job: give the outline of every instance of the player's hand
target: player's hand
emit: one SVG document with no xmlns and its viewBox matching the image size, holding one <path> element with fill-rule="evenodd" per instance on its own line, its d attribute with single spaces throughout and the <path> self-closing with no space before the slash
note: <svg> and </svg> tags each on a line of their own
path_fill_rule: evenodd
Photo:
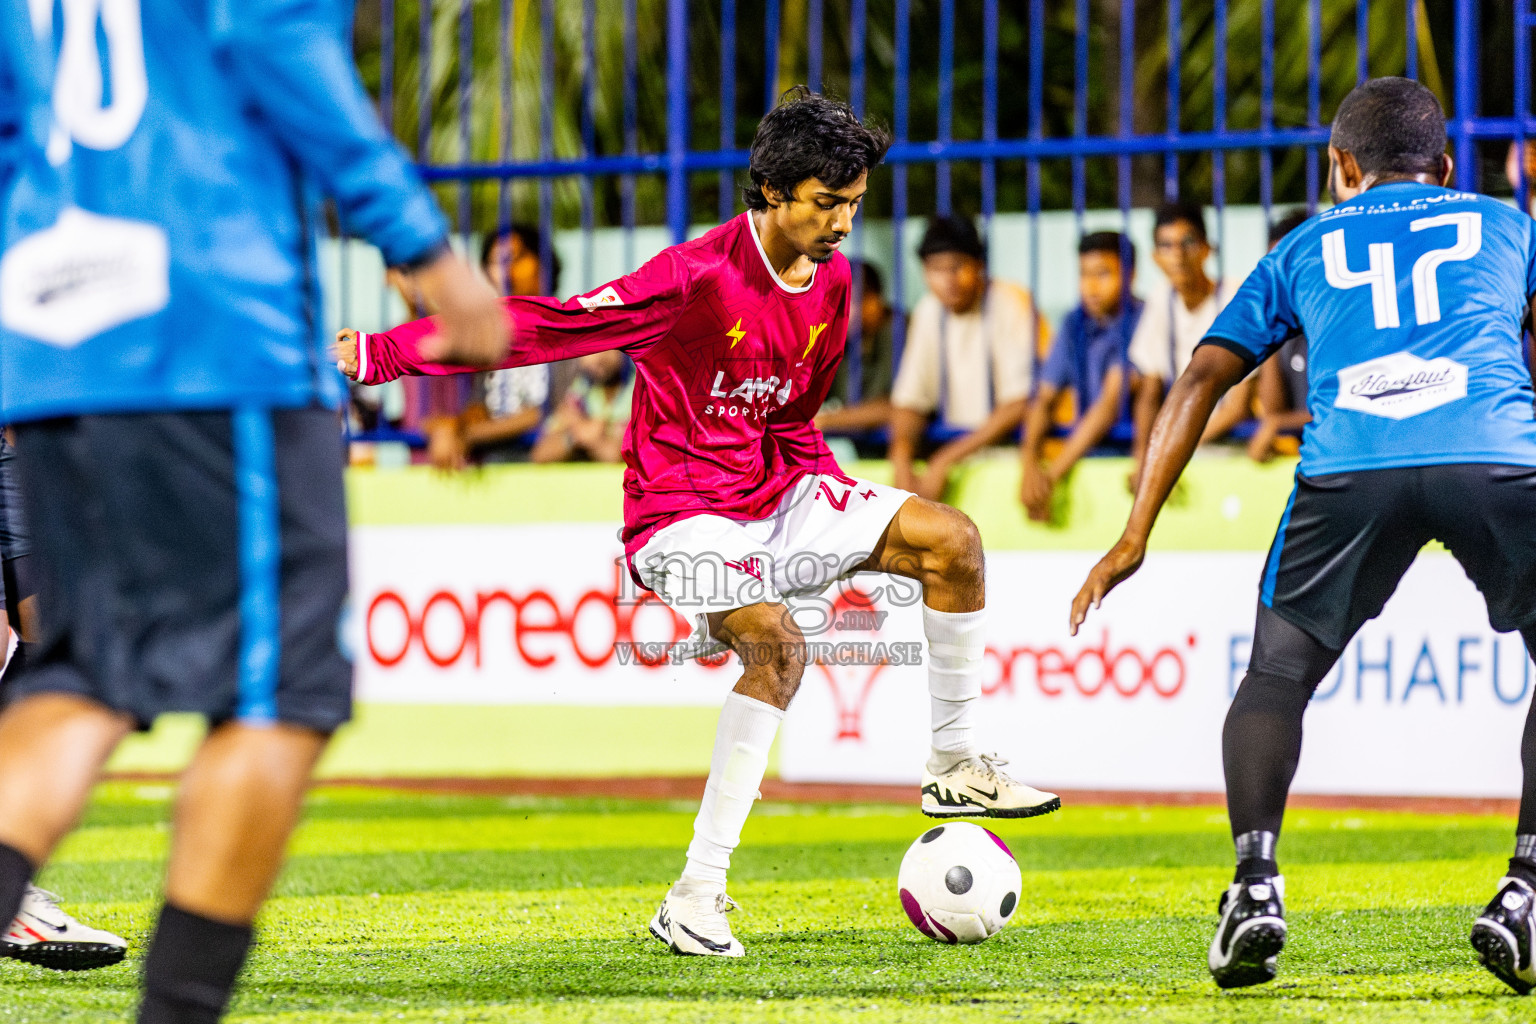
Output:
<svg viewBox="0 0 1536 1024">
<path fill-rule="evenodd" d="M 1145 553 L 1145 543 L 1131 541 L 1123 537 L 1094 567 L 1073 601 L 1070 619 L 1070 632 L 1074 637 L 1086 617 L 1090 607 L 1097 609 L 1106 595 L 1116 586 L 1135 573 L 1142 563 Z"/>
<path fill-rule="evenodd" d="M 445 253 L 416 273 L 414 282 L 425 298 L 438 312 L 440 332 L 420 342 L 419 352 L 429 361 L 480 368 L 496 368 L 505 360 L 510 342 L 510 327 L 502 305 L 489 285 L 450 251 Z"/>
<path fill-rule="evenodd" d="M 350 380 L 356 380 L 358 371 L 358 354 L 359 332 L 349 328 L 343 328 L 337 332 L 332 352 L 339 370 Z"/>
</svg>

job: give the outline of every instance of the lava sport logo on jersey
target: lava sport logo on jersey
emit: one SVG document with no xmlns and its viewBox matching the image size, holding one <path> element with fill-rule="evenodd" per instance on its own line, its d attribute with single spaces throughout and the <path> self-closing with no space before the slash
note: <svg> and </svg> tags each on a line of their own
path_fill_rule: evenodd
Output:
<svg viewBox="0 0 1536 1024">
<path fill-rule="evenodd" d="M 1405 351 L 1345 368 L 1338 373 L 1339 386 L 1334 406 L 1401 421 L 1466 397 L 1468 367 L 1444 357 L 1426 361 Z"/>
<path fill-rule="evenodd" d="M 749 377 L 732 386 L 726 377 L 726 371 L 718 371 L 710 387 L 709 397 L 722 400 L 708 404 L 702 412 L 706 416 L 737 417 L 743 416 L 760 418 L 770 411 L 770 399 L 782 407 L 788 402 L 793 386 L 793 379 L 781 380 L 776 374 L 765 377 Z"/>
</svg>

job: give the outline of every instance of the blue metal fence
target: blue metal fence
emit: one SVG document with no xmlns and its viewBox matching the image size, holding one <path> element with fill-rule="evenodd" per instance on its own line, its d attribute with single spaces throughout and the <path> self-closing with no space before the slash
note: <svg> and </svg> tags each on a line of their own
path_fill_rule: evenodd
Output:
<svg viewBox="0 0 1536 1024">
<path fill-rule="evenodd" d="M 1259 80 L 1232 81 L 1231 34 L 1253 17 L 1252 0 L 1162 0 L 1038 0 L 908 0 L 621 0 L 416 0 L 414 150 L 428 181 L 459 184 L 455 220 L 465 236 L 492 225 L 473 222 L 473 183 L 495 182 L 494 217 L 504 221 L 511 211 L 510 183 L 534 179 L 547 265 L 556 214 L 554 183 L 563 178 L 578 182 L 584 282 L 591 283 L 595 182 L 616 180 L 626 265 L 633 266 L 637 177 L 658 176 L 665 180 L 665 220 L 673 239 L 681 240 L 695 221 L 728 217 L 738 208 L 734 177 L 748 162 L 738 137 L 738 98 L 755 92 L 753 39 L 761 43 L 762 94 L 770 107 L 778 96 L 786 38 L 796 40 L 794 78 L 818 89 L 834 70 L 855 110 L 865 113 L 875 83 L 889 107 L 868 111 L 892 126 L 887 211 L 897 240 L 913 210 L 911 169 L 931 164 L 933 193 L 919 204 L 940 213 L 963 207 L 989 219 L 998 211 L 999 164 L 1024 165 L 1023 212 L 1037 219 L 1044 205 L 1043 166 L 1066 163 L 1069 201 L 1080 219 L 1113 166 L 1115 201 L 1124 217 L 1138 198 L 1149 202 L 1144 175 L 1160 157 L 1163 196 L 1177 196 L 1192 160 L 1208 160 L 1208 192 L 1195 197 L 1224 210 L 1230 198 L 1232 154 L 1257 154 L 1257 201 L 1267 209 L 1275 200 L 1275 156 L 1305 152 L 1303 202 L 1317 203 L 1328 130 L 1324 119 L 1342 95 L 1327 95 L 1324 59 L 1353 43 L 1355 76 L 1452 71 L 1443 85 L 1459 188 L 1479 187 L 1478 144 L 1536 135 L 1530 104 L 1530 33 L 1536 26 L 1531 0 L 1383 0 L 1259 0 Z M 641 23 L 642 9 L 665 12 L 665 145 L 642 148 L 640 39 L 655 37 L 655 25 Z M 514 155 L 512 144 L 519 37 L 538 20 L 538 135 L 536 152 Z M 403 32 L 395 0 L 378 0 L 378 78 L 385 124 L 395 128 Z M 1480 75 L 1497 73 L 1478 33 L 1491 23 L 1511 39 L 1509 95 L 1481 95 Z M 1276 44 L 1306 33 L 1305 86 L 1277 97 Z M 1161 45 L 1161 131 L 1138 119 L 1138 72 Z M 556 146 L 556 72 L 580 75 L 576 138 Z M 456 102 L 444 104 L 432 60 L 450 51 L 432 36 L 457 12 Z M 979 64 L 980 117 L 975 137 L 956 137 L 956 88 L 962 71 L 970 90 Z M 557 67 L 557 19 L 580 7 L 579 68 Z M 913 66 L 914 17 L 937 24 L 937 66 Z M 446 105 L 457 115 L 455 160 L 432 159 L 432 135 Z M 1047 96 L 1047 68 L 1065 61 L 1071 65 L 1070 130 L 1050 130 L 1067 123 L 1061 95 Z M 913 94 L 918 86 L 934 98 L 931 137 L 913 138 Z M 600 68 L 595 41 L 617 23 L 622 39 L 622 66 Z M 496 31 L 495 62 L 476 64 L 476 12 Z M 1028 64 L 1023 89 L 1000 94 L 1001 62 Z M 954 168 L 975 164 L 979 194 L 956 197 Z M 704 99 L 718 114 L 718 135 L 708 138 L 692 130 Z M 476 125 L 498 137 L 495 159 L 474 161 Z M 876 83 L 869 42 L 876 30 L 890 48 L 879 57 L 890 84 Z M 497 94 L 495 119 L 473 118 L 471 94 Z M 904 260 L 891 265 L 892 293 L 900 324 Z M 1094 83 L 1096 49 L 1101 70 L 1112 70 L 1119 86 L 1112 95 Z M 718 32 L 718 62 L 696 62 L 703 38 Z M 599 145 L 599 117 L 619 122 L 606 147 Z M 702 201 L 696 182 L 715 180 L 717 201 Z M 840 41 L 838 67 L 829 65 L 828 27 Z M 1305 115 L 1279 123 L 1276 99 Z M 621 102 L 596 105 L 599 80 Z M 1188 39 L 1209 30 L 1212 45 L 1193 49 Z M 1523 205 L 1527 192 L 1522 160 L 1515 190 Z M 1208 121 L 1192 125 L 1189 111 L 1196 100 Z M 804 13 L 805 24 L 788 24 L 789 9 Z M 970 52 L 957 69 L 957 39 Z M 1038 256 L 1039 230 L 1031 230 L 1030 249 Z M 1012 31 L 1006 53 L 1000 27 Z M 1112 13 L 1118 25 L 1095 24 Z"/>
</svg>

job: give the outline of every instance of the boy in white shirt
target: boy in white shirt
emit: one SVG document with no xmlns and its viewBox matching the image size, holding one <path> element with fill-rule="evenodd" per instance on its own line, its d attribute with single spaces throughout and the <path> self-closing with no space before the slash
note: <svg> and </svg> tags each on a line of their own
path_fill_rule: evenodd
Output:
<svg viewBox="0 0 1536 1024">
<path fill-rule="evenodd" d="M 894 466 L 896 486 L 939 501 L 953 467 L 986 446 L 1007 442 L 1021 424 L 1032 382 L 1034 346 L 1044 340 L 1046 327 L 1037 317 L 1032 297 L 1023 287 L 987 276 L 985 246 L 971 219 L 952 215 L 932 220 L 918 249 L 928 290 L 912 312 L 901 362 L 892 393 L 890 460 Z M 940 426 L 964 433 L 941 445 L 928 456 L 925 472 L 918 476 L 914 467 L 930 417 Z"/>
<path fill-rule="evenodd" d="M 1212 252 L 1206 230 L 1203 209 L 1197 204 L 1180 201 L 1166 204 L 1157 211 L 1154 229 L 1154 259 L 1167 281 L 1153 286 L 1129 349 L 1135 395 L 1132 486 L 1133 490 L 1152 427 L 1169 384 L 1185 369 L 1194 350 L 1240 282 L 1211 281 L 1204 268 Z M 1202 438 L 1202 443 L 1223 437 L 1250 415 L 1253 384 L 1250 378 L 1232 389 L 1217 407 Z"/>
</svg>

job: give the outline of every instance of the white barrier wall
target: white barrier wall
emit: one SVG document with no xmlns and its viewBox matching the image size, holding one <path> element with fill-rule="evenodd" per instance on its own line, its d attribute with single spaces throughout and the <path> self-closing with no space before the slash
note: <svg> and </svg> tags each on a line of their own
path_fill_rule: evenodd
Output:
<svg viewBox="0 0 1536 1024">
<path fill-rule="evenodd" d="M 1220 791 L 1220 731 L 1227 704 L 1246 667 L 1262 553 L 1153 553 L 1139 575 L 1116 591 L 1076 639 L 1066 635 L 1067 605 L 1096 557 L 1088 553 L 1003 551 L 989 554 L 989 653 L 982 738 L 1033 783 L 1069 788 Z M 360 526 L 352 532 L 359 700 L 381 704 L 717 705 L 737 678 L 735 663 L 625 664 L 615 644 L 662 642 L 686 635 L 687 625 L 654 600 L 641 600 L 616 571 L 621 548 L 614 527 L 595 524 Z M 1516 796 L 1519 791 L 1518 739 L 1531 689 L 1531 667 L 1517 635 L 1491 633 L 1480 597 L 1448 555 L 1422 555 L 1385 612 L 1354 640 L 1310 708 L 1297 791 L 1318 793 Z M 780 773 L 790 780 L 916 782 L 927 751 L 926 671 L 918 664 L 812 665 L 781 732 Z M 901 659 L 899 644 L 921 640 L 919 609 L 884 577 L 865 577 L 859 588 L 878 592 L 872 618 L 857 600 L 805 608 L 802 623 L 833 623 L 810 639 L 839 644 L 837 654 Z"/>
</svg>

